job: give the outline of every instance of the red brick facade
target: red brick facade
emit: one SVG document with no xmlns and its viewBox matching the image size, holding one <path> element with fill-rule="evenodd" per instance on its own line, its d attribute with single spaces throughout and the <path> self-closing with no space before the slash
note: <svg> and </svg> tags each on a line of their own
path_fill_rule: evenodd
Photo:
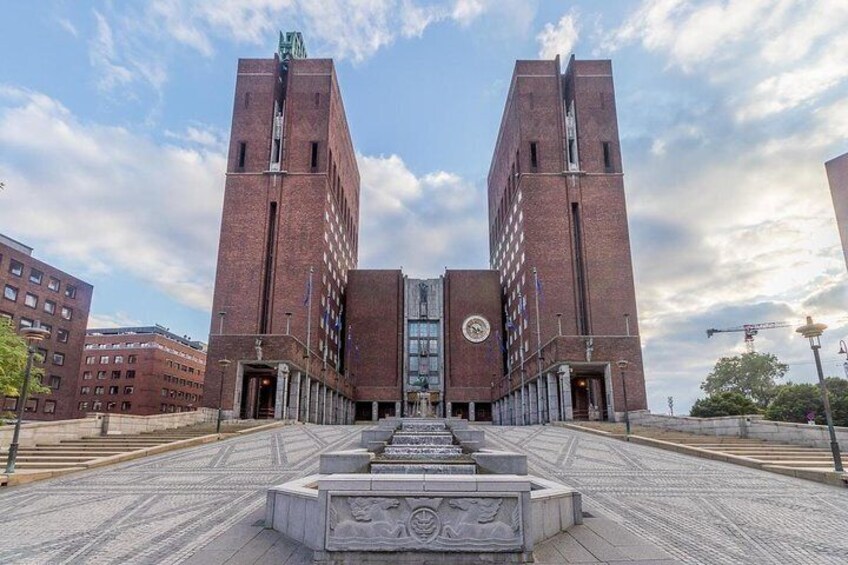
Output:
<svg viewBox="0 0 848 565">
<path fill-rule="evenodd" d="M 202 405 L 206 359 L 202 344 L 182 339 L 161 328 L 113 328 L 88 330 L 85 340 L 85 349 L 79 366 L 74 417 L 84 417 L 89 412 L 118 413 L 140 415 L 193 411 Z"/>
<path fill-rule="evenodd" d="M 359 176 L 332 60 L 275 59 L 239 60 L 210 341 L 210 370 L 203 402 L 242 417 L 287 417 L 316 422 L 336 422 L 387 415 L 408 415 L 424 382 L 428 383 L 437 413 L 508 423 L 533 423 L 559 418 L 616 418 L 623 410 L 623 389 L 616 362 L 627 359 L 628 409 L 646 408 L 646 404 L 614 94 L 610 61 L 572 61 L 563 75 L 558 61 L 517 61 L 489 176 L 491 271 L 449 271 L 437 279 L 408 279 L 399 271 L 357 271 Z M 515 418 L 516 391 L 520 391 L 524 420 Z M 464 326 L 482 338 L 476 341 L 463 332 Z M 218 368 L 221 359 L 234 362 Z"/>
<path fill-rule="evenodd" d="M 0 317 L 10 319 L 16 329 L 35 323 L 47 328 L 51 334 L 50 338 L 37 346 L 45 360 L 43 364 L 45 382 L 52 390 L 50 394 L 28 395 L 25 420 L 56 420 L 74 417 L 75 383 L 83 347 L 93 290 L 91 285 L 30 256 L 32 249 L 0 235 L 0 288 L 4 295 L 0 298 Z M 17 398 L 1 398 L 3 411 L 13 411 L 17 405 Z"/>
</svg>

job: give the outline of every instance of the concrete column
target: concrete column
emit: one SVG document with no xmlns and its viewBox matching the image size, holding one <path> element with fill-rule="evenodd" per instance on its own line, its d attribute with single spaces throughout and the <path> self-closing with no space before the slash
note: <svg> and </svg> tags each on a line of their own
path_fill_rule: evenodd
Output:
<svg viewBox="0 0 848 565">
<path fill-rule="evenodd" d="M 304 384 L 305 394 L 303 399 L 304 405 L 304 415 L 303 420 L 306 424 L 312 422 L 311 417 L 312 413 L 311 409 L 312 397 L 312 380 L 310 376 L 306 376 Z"/>
<path fill-rule="evenodd" d="M 537 396 L 536 391 L 537 387 L 535 381 L 527 384 L 527 396 L 529 413 L 526 422 L 531 425 L 538 424 L 538 415 Z"/>
<path fill-rule="evenodd" d="M 473 422 L 474 420 L 475 422 L 475 402 L 469 402 L 469 421 Z"/>
<path fill-rule="evenodd" d="M 322 385 L 323 390 L 322 399 L 322 424 L 330 424 L 330 408 L 329 404 L 331 399 L 330 398 L 330 390 L 326 385 Z"/>
<path fill-rule="evenodd" d="M 521 421 L 520 408 L 520 402 L 519 395 L 518 391 L 513 391 L 512 395 L 512 425 L 519 425 Z"/>
<path fill-rule="evenodd" d="M 281 419 L 285 416 L 286 393 L 288 385 L 288 366 L 283 363 L 277 365 L 277 377 L 275 394 L 274 415 L 274 419 Z"/>
<path fill-rule="evenodd" d="M 500 417 L 499 410 L 498 401 L 494 401 L 492 404 L 492 415 L 493 425 L 499 425 L 500 421 Z"/>
<path fill-rule="evenodd" d="M 379 414 L 378 409 L 378 402 L 374 401 L 372 403 L 372 421 L 376 422 L 378 419 Z"/>
<path fill-rule="evenodd" d="M 235 389 L 233 392 L 233 418 L 240 418 L 241 412 L 242 394 L 243 388 L 244 368 L 242 362 L 237 362 L 235 385 Z"/>
<path fill-rule="evenodd" d="M 536 383 L 537 399 L 537 403 L 539 415 L 539 424 L 545 424 L 548 420 L 547 404 L 546 400 L 547 396 L 546 387 L 546 381 L 541 378 L 537 378 Z"/>
<path fill-rule="evenodd" d="M 289 390 L 289 413 L 288 417 L 296 421 L 300 421 L 300 396 L 302 375 L 299 371 L 295 371 L 290 381 Z"/>
<path fill-rule="evenodd" d="M 308 421 L 312 423 L 318 423 L 317 416 L 318 388 L 318 382 L 314 380 L 310 380 L 308 389 L 309 393 L 308 412 Z"/>
<path fill-rule="evenodd" d="M 547 387 L 547 402 L 549 413 L 549 422 L 560 421 L 560 417 L 559 404 L 557 394 L 557 384 L 556 377 L 550 373 L 546 373 L 544 378 L 546 379 Z"/>
<path fill-rule="evenodd" d="M 560 380 L 561 399 L 562 407 L 561 413 L 564 421 L 569 421 L 573 420 L 573 409 L 571 393 L 571 368 L 567 365 L 561 365 L 558 372 Z"/>
<path fill-rule="evenodd" d="M 445 416 L 449 418 L 452 414 L 452 402 L 447 402 L 446 405 L 446 412 Z"/>
</svg>

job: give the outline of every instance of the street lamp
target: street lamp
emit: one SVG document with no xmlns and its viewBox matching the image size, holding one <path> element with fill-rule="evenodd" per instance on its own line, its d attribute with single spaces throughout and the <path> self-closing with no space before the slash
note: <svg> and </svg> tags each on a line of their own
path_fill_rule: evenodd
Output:
<svg viewBox="0 0 848 565">
<path fill-rule="evenodd" d="M 818 376 L 826 419 L 831 442 L 831 449 L 836 472 L 843 472 L 843 468 L 840 450 L 836 437 L 826 385 L 823 374 L 819 351 L 821 346 L 820 337 L 827 326 L 821 323 L 814 323 L 811 317 L 807 316 L 805 325 L 798 327 L 795 331 L 809 340 L 814 357 Z"/>
<path fill-rule="evenodd" d="M 218 361 L 221 371 L 219 390 L 219 401 L 216 429 L 216 433 L 220 433 L 221 429 L 222 415 L 223 387 L 224 379 L 227 367 L 232 363 L 229 359 L 223 358 Z"/>
<path fill-rule="evenodd" d="M 622 359 L 617 361 L 617 365 L 620 370 L 620 372 L 623 390 L 624 412 L 626 431 L 626 438 L 628 442 L 631 432 L 631 428 L 627 396 L 627 389 L 626 384 L 625 371 L 629 365 L 628 361 Z"/>
<path fill-rule="evenodd" d="M 50 332 L 39 326 L 32 326 L 21 329 L 21 336 L 27 341 L 27 348 L 28 354 L 25 369 L 25 373 L 23 385 L 18 399 L 17 414 L 12 441 L 9 447 L 6 469 L 6 474 L 11 474 L 15 472 L 15 467 L 19 443 L 20 428 L 22 423 L 29 385 L 33 360 L 36 350 L 35 344 L 36 344 L 50 337 Z"/>
<path fill-rule="evenodd" d="M 846 378 L 848 378 L 848 346 L 846 346 L 846 342 L 844 340 L 840 340 L 839 343 L 840 348 L 838 353 L 846 355 L 846 360 L 843 364 L 843 368 L 846 374 Z"/>
</svg>

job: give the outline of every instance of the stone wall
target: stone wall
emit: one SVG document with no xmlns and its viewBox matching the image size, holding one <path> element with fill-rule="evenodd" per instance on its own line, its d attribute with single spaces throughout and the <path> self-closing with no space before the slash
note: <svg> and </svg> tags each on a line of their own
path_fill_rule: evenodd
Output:
<svg viewBox="0 0 848 565">
<path fill-rule="evenodd" d="M 740 437 L 824 448 L 829 447 L 830 441 L 827 426 L 769 421 L 758 415 L 733 416 L 710 418 L 703 418 L 649 414 L 646 410 L 630 413 L 631 422 L 644 426 L 705 435 Z M 837 440 L 843 449 L 848 448 L 848 428 L 836 427 Z"/>
<path fill-rule="evenodd" d="M 107 435 L 136 434 L 179 428 L 207 422 L 214 422 L 217 417 L 217 410 L 208 408 L 201 408 L 196 411 L 177 413 L 172 413 L 148 416 L 139 416 L 119 414 L 104 414 L 102 432 Z"/>
</svg>

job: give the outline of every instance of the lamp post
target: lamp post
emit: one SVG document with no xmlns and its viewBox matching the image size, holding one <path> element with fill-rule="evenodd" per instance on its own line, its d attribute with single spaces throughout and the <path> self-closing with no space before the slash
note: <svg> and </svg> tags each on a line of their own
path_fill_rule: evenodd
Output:
<svg viewBox="0 0 848 565">
<path fill-rule="evenodd" d="M 626 431 L 626 438 L 628 442 L 631 432 L 631 428 L 628 405 L 625 372 L 628 366 L 629 362 L 621 358 L 617 363 L 620 372 L 623 390 L 624 412 Z"/>
<path fill-rule="evenodd" d="M 820 357 L 819 350 L 821 346 L 820 337 L 827 326 L 821 323 L 814 323 L 811 317 L 807 316 L 805 325 L 798 327 L 795 331 L 809 340 L 810 346 L 813 352 L 816 367 L 820 386 L 823 404 L 830 438 L 831 448 L 835 470 L 838 472 L 843 472 L 843 468 L 840 450 L 836 437 L 829 400 Z"/>
<path fill-rule="evenodd" d="M 843 364 L 843 368 L 847 379 L 848 377 L 848 347 L 844 340 L 840 340 L 839 343 L 840 348 L 838 353 L 846 355 L 846 360 Z"/>
<path fill-rule="evenodd" d="M 6 468 L 6 473 L 11 474 L 15 472 L 15 467 L 19 443 L 20 428 L 21 426 L 26 403 L 34 355 L 36 351 L 35 344 L 49 338 L 50 332 L 38 326 L 34 326 L 21 329 L 22 336 L 27 342 L 27 358 L 23 385 L 18 399 L 17 414 L 12 440 L 9 447 Z"/>
<path fill-rule="evenodd" d="M 218 361 L 221 371 L 219 389 L 219 402 L 216 427 L 216 433 L 220 433 L 222 420 L 223 386 L 226 370 L 231 363 L 230 359 L 223 358 Z"/>
</svg>

